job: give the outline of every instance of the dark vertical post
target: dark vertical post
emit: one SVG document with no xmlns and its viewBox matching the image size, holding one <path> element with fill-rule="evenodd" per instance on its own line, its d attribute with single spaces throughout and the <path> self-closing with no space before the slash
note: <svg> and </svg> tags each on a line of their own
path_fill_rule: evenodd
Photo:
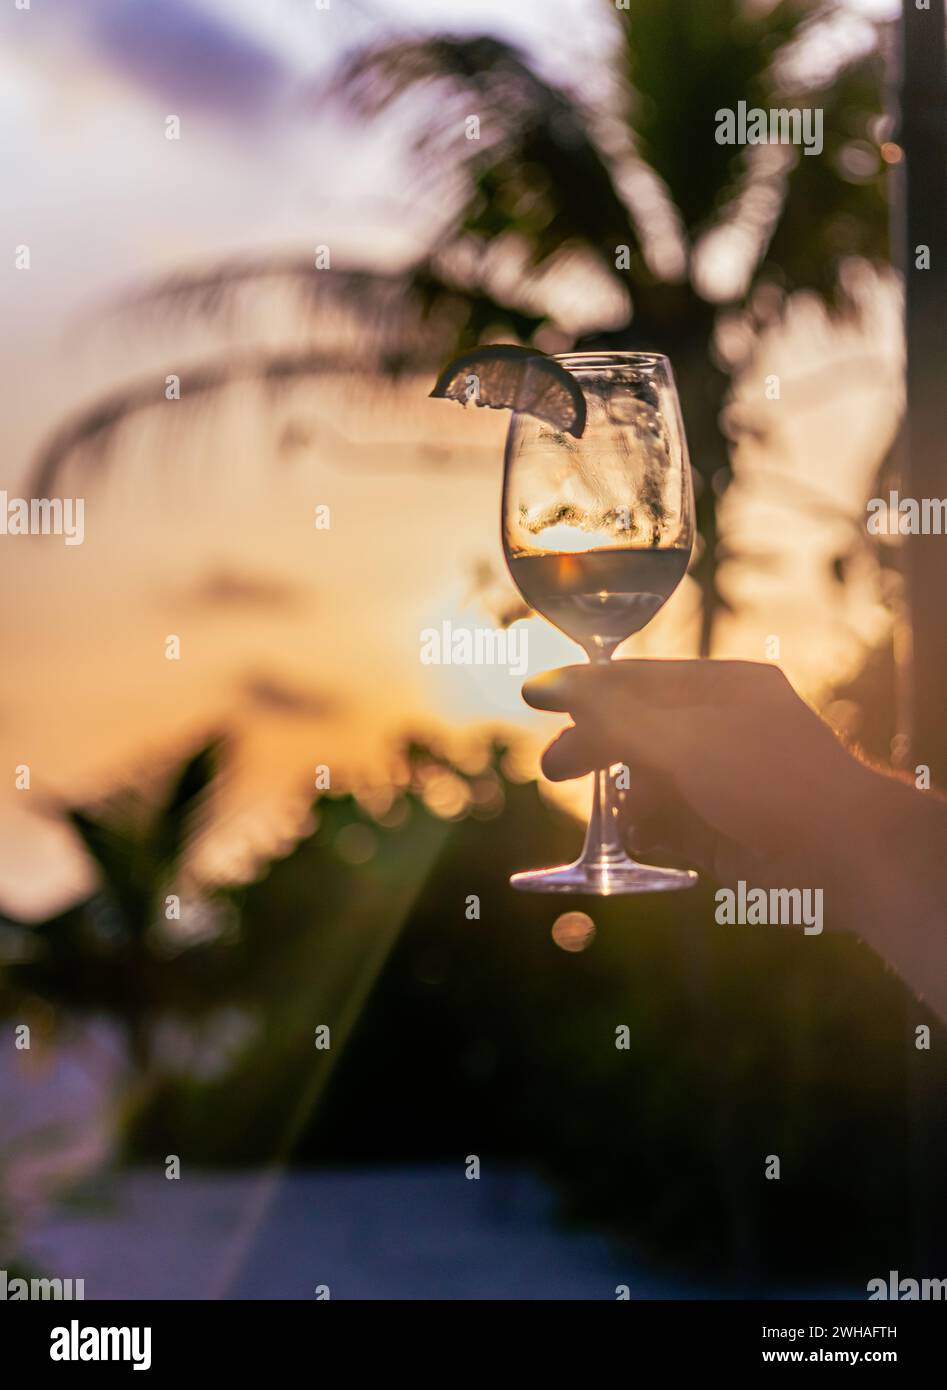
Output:
<svg viewBox="0 0 947 1390">
<path fill-rule="evenodd" d="M 904 154 L 895 219 L 895 245 L 904 279 L 907 358 L 906 409 L 900 442 L 901 494 L 917 500 L 947 497 L 947 219 L 947 76 L 945 72 L 945 0 L 903 0 L 899 72 L 900 141 Z M 928 764 L 935 783 L 947 788 L 947 535 L 916 535 L 904 539 L 910 622 L 911 657 L 904 714 L 910 745 L 909 769 Z M 930 1018 L 906 996 L 905 1001 L 905 1072 L 913 1257 L 920 1269 L 937 1263 L 947 1245 L 947 1205 L 942 1194 L 947 1108 L 940 1071 L 933 1063 L 933 1053 L 916 1049 L 915 1027 Z"/>
<path fill-rule="evenodd" d="M 945 0 L 903 0 L 900 76 L 900 143 L 904 151 L 903 208 L 899 216 L 902 268 L 904 276 L 907 353 L 907 403 L 903 442 L 904 473 L 901 494 L 915 499 L 947 497 L 947 187 L 947 72 L 945 68 Z M 912 766 L 928 764 L 935 782 L 947 787 L 947 548 L 947 536 L 919 535 L 905 539 L 912 650 L 907 709 Z M 929 268 L 921 268 L 924 247 L 928 248 Z"/>
</svg>

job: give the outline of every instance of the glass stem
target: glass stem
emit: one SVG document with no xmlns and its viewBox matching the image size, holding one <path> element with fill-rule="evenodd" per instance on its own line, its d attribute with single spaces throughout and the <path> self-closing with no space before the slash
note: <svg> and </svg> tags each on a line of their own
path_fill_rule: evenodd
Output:
<svg viewBox="0 0 947 1390">
<path fill-rule="evenodd" d="M 606 867 L 630 862 L 620 838 L 618 814 L 613 787 L 608 768 L 596 770 L 593 774 L 593 796 L 588 827 L 580 860 L 582 864 Z M 607 663 L 611 658 L 613 648 L 597 649 L 588 652 L 590 662 L 597 664 Z"/>
</svg>

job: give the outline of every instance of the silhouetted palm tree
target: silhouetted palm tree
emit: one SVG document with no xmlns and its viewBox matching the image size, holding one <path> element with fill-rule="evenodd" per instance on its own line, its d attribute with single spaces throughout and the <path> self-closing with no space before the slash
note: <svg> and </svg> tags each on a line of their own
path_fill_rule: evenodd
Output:
<svg viewBox="0 0 947 1390">
<path fill-rule="evenodd" d="M 99 881 L 92 897 L 31 928 L 7 922 L 6 936 L 16 933 L 22 959 L 8 967 L 12 984 L 78 1014 L 107 1013 L 123 1027 L 134 1064 L 144 1073 L 150 1060 L 154 1024 L 163 1012 L 202 1013 L 217 1003 L 212 964 L 216 934 L 180 935 L 181 917 L 189 911 L 209 914 L 213 905 L 183 891 L 183 873 L 187 852 L 204 819 L 207 798 L 218 768 L 219 744 L 208 742 L 173 772 L 168 790 L 154 808 L 137 792 L 124 791 L 113 796 L 98 814 L 76 807 L 64 811 L 95 867 Z M 182 970 L 180 957 L 186 951 L 193 957 Z"/>
<path fill-rule="evenodd" d="M 333 365 L 392 372 L 435 366 L 456 351 L 504 335 L 550 347 L 575 345 L 556 317 L 550 287 L 572 277 L 585 287 L 593 260 L 596 278 L 624 308 L 619 321 L 589 326 L 578 346 L 646 347 L 666 352 L 675 364 L 698 482 L 698 519 L 702 544 L 692 572 L 703 596 L 702 650 L 709 650 L 714 615 L 723 604 L 716 575 L 729 550 L 717 530 L 717 503 L 730 477 L 729 450 L 721 419 L 730 376 L 743 362 L 718 350 L 716 335 L 722 311 L 740 312 L 752 330 L 778 319 L 788 295 L 809 289 L 838 311 L 848 306 L 838 272 L 844 257 L 885 258 L 888 214 L 880 158 L 883 63 L 877 43 L 847 43 L 833 29 L 839 10 L 818 0 L 781 0 L 776 5 L 748 7 L 739 0 L 630 0 L 623 7 L 602 3 L 610 18 L 610 49 L 595 91 L 571 91 L 548 80 L 535 58 L 492 36 L 388 36 L 349 57 L 335 76 L 331 92 L 363 120 L 379 121 L 394 103 L 411 96 L 424 123 L 417 149 L 446 199 L 444 219 L 414 264 L 398 276 L 348 270 L 317 275 L 310 259 L 243 261 L 154 286 L 146 300 L 214 312 L 234 288 L 277 275 L 295 285 L 318 314 L 353 312 L 361 331 L 331 353 Z M 718 145 L 716 113 L 742 102 L 764 108 L 818 107 L 824 112 L 824 151 L 814 158 L 789 145 Z M 99 445 L 115 424 L 157 400 L 153 377 L 66 423 L 41 458 L 37 486 L 47 487 L 75 446 Z M 190 393 L 202 396 L 236 379 L 283 381 L 313 374 L 325 365 L 316 353 L 212 363 L 192 378 Z M 824 51 L 834 35 L 833 61 L 826 73 L 804 59 L 807 44 Z M 712 274 L 713 244 L 735 267 L 727 282 Z M 465 112 L 479 119 L 479 139 L 465 139 Z M 508 266 L 515 255 L 521 273 L 511 278 Z"/>
</svg>

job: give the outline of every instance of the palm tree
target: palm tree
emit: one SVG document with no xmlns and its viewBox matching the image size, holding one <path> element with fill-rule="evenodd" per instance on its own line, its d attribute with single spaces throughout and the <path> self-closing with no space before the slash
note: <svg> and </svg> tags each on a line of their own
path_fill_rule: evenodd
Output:
<svg viewBox="0 0 947 1390">
<path fill-rule="evenodd" d="M 725 433 L 724 409 L 731 373 L 743 364 L 719 349 L 721 315 L 739 313 L 752 330 L 777 320 L 789 294 L 809 289 L 837 312 L 851 311 L 838 270 L 844 257 L 886 258 L 887 212 L 879 149 L 884 64 L 877 45 L 839 46 L 832 73 L 806 78 L 805 47 L 830 32 L 839 11 L 824 0 L 786 0 L 750 9 L 739 0 L 628 0 L 621 7 L 601 1 L 610 26 L 610 51 L 596 92 L 568 90 L 545 76 L 535 58 L 492 36 L 389 36 L 349 56 L 335 75 L 330 92 L 363 121 L 379 121 L 394 103 L 410 98 L 427 122 L 416 148 L 448 202 L 443 221 L 412 265 L 395 276 L 355 269 L 317 275 L 309 258 L 235 262 L 152 286 L 145 301 L 215 311 L 234 289 L 278 277 L 294 285 L 319 314 L 353 312 L 361 331 L 347 354 L 331 353 L 332 364 L 392 373 L 429 367 L 489 336 L 556 346 L 621 346 L 663 350 L 674 360 L 698 478 L 698 521 L 702 543 L 692 572 L 702 592 L 701 649 L 709 652 L 715 616 L 724 604 L 717 571 L 732 552 L 718 525 L 718 501 L 730 478 L 730 443 Z M 824 111 L 824 152 L 813 159 L 786 145 L 730 146 L 715 141 L 716 112 L 742 102 L 763 108 L 818 107 Z M 65 423 L 39 461 L 35 486 L 46 489 L 76 446 L 99 446 L 119 422 L 156 401 L 153 377 Z M 263 355 L 207 364 L 191 377 L 190 394 L 204 397 L 238 378 L 281 383 L 323 370 L 326 358 L 314 353 Z M 589 274 L 589 265 L 623 311 L 617 321 L 588 325 L 577 344 L 557 318 L 551 287 Z M 711 257 L 722 245 L 738 260 L 726 285 L 712 275 Z M 477 113 L 480 139 L 465 139 L 465 113 Z M 514 253 L 522 270 L 511 290 L 508 265 Z"/>
<path fill-rule="evenodd" d="M 179 922 L 189 910 L 208 915 L 214 905 L 212 897 L 203 902 L 182 892 L 188 850 L 203 821 L 211 786 L 217 773 L 220 745 L 215 741 L 202 746 L 172 773 L 168 789 L 155 808 L 133 791 L 115 793 L 97 814 L 79 807 L 66 808 L 64 816 L 81 841 L 96 870 L 100 884 L 90 898 L 33 927 L 6 922 L 6 935 L 20 938 L 8 975 L 13 985 L 78 1014 L 106 1013 L 122 1026 L 139 1078 L 146 1074 L 152 1061 L 153 1026 L 167 1010 L 193 1015 L 207 1011 L 217 1002 L 214 965 L 217 958 L 218 934 L 211 931 L 177 938 L 166 930 L 169 921 Z"/>
</svg>

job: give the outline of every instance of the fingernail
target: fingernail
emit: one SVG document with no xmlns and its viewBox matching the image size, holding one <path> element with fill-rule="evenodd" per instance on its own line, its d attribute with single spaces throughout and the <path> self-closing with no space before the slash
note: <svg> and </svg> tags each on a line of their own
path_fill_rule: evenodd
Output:
<svg viewBox="0 0 947 1390">
<path fill-rule="evenodd" d="M 557 683 L 559 675 L 557 670 L 551 670 L 540 673 L 529 678 L 524 684 L 524 689 L 529 688 L 548 687 Z"/>
<path fill-rule="evenodd" d="M 530 677 L 522 687 L 524 695 L 528 692 L 543 693 L 541 692 L 555 693 L 566 684 L 565 674 L 558 670 L 552 670 Z"/>
</svg>

